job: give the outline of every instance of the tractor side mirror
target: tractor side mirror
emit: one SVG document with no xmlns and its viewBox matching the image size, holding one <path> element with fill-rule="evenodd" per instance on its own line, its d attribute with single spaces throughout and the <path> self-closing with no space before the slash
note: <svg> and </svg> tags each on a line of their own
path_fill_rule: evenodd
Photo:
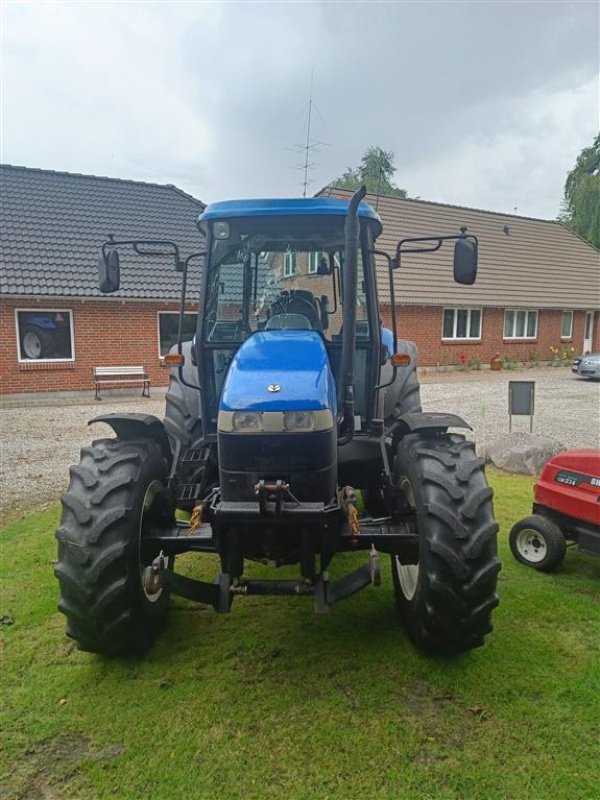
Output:
<svg viewBox="0 0 600 800">
<path fill-rule="evenodd" d="M 107 294 L 117 291 L 120 287 L 120 265 L 119 256 L 117 250 L 113 249 L 106 252 L 101 248 L 98 260 L 98 287 L 101 292 Z"/>
<path fill-rule="evenodd" d="M 474 284 L 477 276 L 478 261 L 477 244 L 470 239 L 461 237 L 455 242 L 453 270 L 455 282 L 464 285 L 470 285 Z"/>
</svg>

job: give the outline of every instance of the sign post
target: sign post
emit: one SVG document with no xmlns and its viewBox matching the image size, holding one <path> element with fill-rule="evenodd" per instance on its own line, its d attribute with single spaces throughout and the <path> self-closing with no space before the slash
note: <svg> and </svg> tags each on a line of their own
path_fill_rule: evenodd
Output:
<svg viewBox="0 0 600 800">
<path fill-rule="evenodd" d="M 509 381 L 508 386 L 508 394 L 509 432 L 512 432 L 512 415 L 518 415 L 529 416 L 530 420 L 530 433 L 532 433 L 535 395 L 535 381 Z"/>
</svg>

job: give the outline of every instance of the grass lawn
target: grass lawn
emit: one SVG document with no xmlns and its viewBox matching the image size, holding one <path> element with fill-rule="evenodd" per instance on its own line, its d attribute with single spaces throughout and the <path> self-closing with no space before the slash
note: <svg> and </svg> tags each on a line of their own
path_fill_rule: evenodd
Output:
<svg viewBox="0 0 600 800">
<path fill-rule="evenodd" d="M 52 573 L 57 508 L 19 520 L 2 532 L 1 615 L 11 615 L 14 623 L 0 625 L 2 759 L 0 798 L 143 798 L 338 799 L 388 798 L 392 800 L 465 799 L 591 800 L 600 796 L 600 560 L 569 551 L 561 569 L 549 576 L 518 565 L 508 551 L 507 536 L 512 523 L 530 511 L 532 479 L 490 471 L 501 532 L 501 604 L 495 615 L 495 629 L 484 647 L 454 660 L 424 658 L 413 649 L 396 620 L 388 565 L 381 589 L 369 589 L 339 604 L 328 616 L 314 616 L 310 601 L 290 598 L 248 598 L 236 601 L 231 615 L 222 616 L 175 598 L 166 630 L 144 660 L 110 660 L 79 652 L 64 634 L 64 618 L 56 611 L 57 585 Z M 217 565 L 203 557 L 180 559 L 188 574 L 212 576 Z"/>
</svg>

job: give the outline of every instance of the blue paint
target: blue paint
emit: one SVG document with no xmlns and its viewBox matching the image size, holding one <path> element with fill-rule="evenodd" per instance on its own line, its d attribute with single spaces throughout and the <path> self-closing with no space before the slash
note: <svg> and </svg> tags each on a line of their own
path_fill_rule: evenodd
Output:
<svg viewBox="0 0 600 800">
<path fill-rule="evenodd" d="M 220 405 L 220 410 L 277 411 L 314 410 L 330 409 L 336 415 L 336 388 L 325 345 L 320 335 L 316 331 L 275 330 L 256 333 L 244 342 L 234 356 L 224 382 Z M 269 392 L 267 387 L 273 383 L 282 386 L 281 391 L 274 393 Z"/>
<path fill-rule="evenodd" d="M 207 206 L 199 217 L 199 221 L 210 221 L 243 217 L 262 217 L 318 215 L 346 217 L 349 199 L 315 197 L 317 198 L 263 199 L 231 200 L 213 203 Z M 380 218 L 373 208 L 366 203 L 360 203 L 358 211 L 359 217 L 364 218 L 378 222 L 381 230 L 381 222 Z"/>
<path fill-rule="evenodd" d="M 54 321 L 46 317 L 40 316 L 34 316 L 26 319 L 26 323 L 43 329 L 50 330 L 56 330 L 57 327 Z"/>
</svg>

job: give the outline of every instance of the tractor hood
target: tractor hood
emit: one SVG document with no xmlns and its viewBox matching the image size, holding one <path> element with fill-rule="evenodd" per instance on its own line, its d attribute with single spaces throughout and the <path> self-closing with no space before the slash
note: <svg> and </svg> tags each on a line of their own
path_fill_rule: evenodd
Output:
<svg viewBox="0 0 600 800">
<path fill-rule="evenodd" d="M 327 353 L 321 336 L 316 331 L 294 330 L 273 330 L 256 333 L 243 343 L 234 356 L 224 383 L 220 405 L 220 412 L 252 411 L 261 412 L 318 411 L 329 410 L 334 420 L 336 416 L 336 388 Z"/>
</svg>

